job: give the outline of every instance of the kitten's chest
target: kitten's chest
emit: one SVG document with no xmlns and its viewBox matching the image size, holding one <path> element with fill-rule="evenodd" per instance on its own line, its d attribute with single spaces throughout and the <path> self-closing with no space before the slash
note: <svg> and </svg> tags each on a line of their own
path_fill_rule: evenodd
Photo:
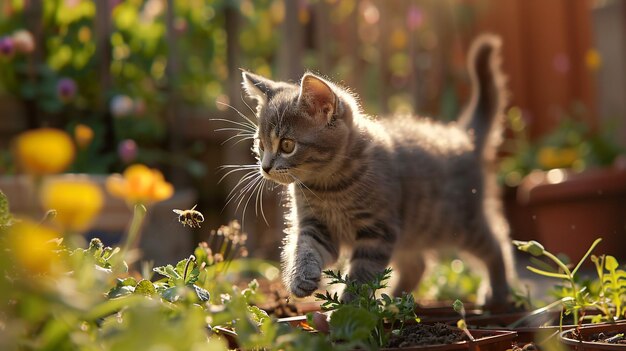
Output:
<svg viewBox="0 0 626 351">
<path fill-rule="evenodd" d="M 332 234 L 341 244 L 351 244 L 354 240 L 356 229 L 356 223 L 353 215 L 354 209 L 354 205 L 352 199 L 330 196 L 324 196 L 324 194 L 307 194 L 306 198 L 302 195 L 294 197 L 298 203 L 299 213 L 299 217 L 314 217 L 324 223 L 329 229 Z"/>
</svg>

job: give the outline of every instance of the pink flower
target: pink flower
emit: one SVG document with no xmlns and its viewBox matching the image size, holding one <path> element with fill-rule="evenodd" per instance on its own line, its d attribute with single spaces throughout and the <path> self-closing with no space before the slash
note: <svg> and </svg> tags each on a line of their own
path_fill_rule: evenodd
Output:
<svg viewBox="0 0 626 351">
<path fill-rule="evenodd" d="M 27 30 L 21 29 L 13 33 L 12 38 L 13 39 L 15 48 L 18 52 L 27 54 L 33 52 L 35 48 L 35 42 L 32 34 Z"/>
<path fill-rule="evenodd" d="M 137 144 L 134 140 L 130 139 L 125 139 L 119 143 L 118 148 L 118 154 L 120 158 L 123 162 L 127 164 L 135 160 L 137 156 L 138 150 Z"/>
<path fill-rule="evenodd" d="M 424 20 L 424 15 L 422 10 L 418 7 L 414 5 L 411 5 L 407 14 L 407 25 L 410 30 L 414 30 L 418 28 L 423 24 Z"/>
<path fill-rule="evenodd" d="M 15 47 L 14 42 L 12 38 L 7 36 L 5 36 L 0 38 L 0 56 L 2 56 L 10 58 L 14 55 L 15 51 Z"/>
<path fill-rule="evenodd" d="M 72 100 L 76 94 L 77 90 L 77 86 L 74 80 L 70 78 L 63 78 L 58 81 L 57 86 L 57 94 L 60 100 L 64 102 L 68 102 Z"/>
</svg>

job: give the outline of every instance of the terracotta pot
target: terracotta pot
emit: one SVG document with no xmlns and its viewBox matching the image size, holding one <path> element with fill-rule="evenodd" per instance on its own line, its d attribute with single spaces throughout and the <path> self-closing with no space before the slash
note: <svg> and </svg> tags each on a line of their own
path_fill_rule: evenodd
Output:
<svg viewBox="0 0 626 351">
<path fill-rule="evenodd" d="M 470 333 L 475 337 L 475 341 L 464 341 L 451 344 L 415 346 L 400 348 L 381 348 L 382 351 L 422 351 L 465 350 L 496 351 L 501 351 L 510 350 L 513 343 L 516 337 L 516 333 L 513 331 L 495 330 L 489 330 L 485 329 L 481 330 L 474 330 L 470 329 Z"/>
<path fill-rule="evenodd" d="M 560 310 L 547 310 L 539 313 L 527 312 L 518 312 L 490 315 L 482 315 L 466 318 L 466 322 L 470 328 L 483 329 L 481 328 L 509 330 L 517 332 L 517 342 L 526 344 L 531 342 L 542 343 L 548 339 L 556 336 L 561 331 L 573 328 L 577 325 L 571 325 L 571 320 L 566 319 L 563 326 L 559 325 L 560 314 Z M 602 313 L 597 309 L 587 308 L 585 314 L 591 316 Z M 585 326 L 593 324 L 582 324 Z"/>
<path fill-rule="evenodd" d="M 420 305 L 416 306 L 415 312 L 422 322 L 431 323 L 439 322 L 444 323 L 456 323 L 461 317 L 458 312 L 456 312 L 452 306 L 453 302 L 446 301 L 424 302 L 420 301 Z M 484 312 L 481 306 L 469 303 L 465 303 L 466 317 L 473 317 L 482 315 Z"/>
<path fill-rule="evenodd" d="M 470 333 L 477 339 L 472 342 L 466 341 L 458 342 L 453 344 L 439 345 L 432 345 L 418 346 L 403 348 L 386 348 L 380 349 L 389 351 L 394 350 L 402 351 L 451 350 L 469 350 L 492 351 L 502 351 L 511 349 L 511 346 L 517 336 L 517 332 L 509 330 L 475 329 L 470 329 Z M 287 323 L 294 327 L 300 327 L 302 323 L 306 323 L 306 316 L 298 316 L 279 319 L 278 323 Z"/>
<path fill-rule="evenodd" d="M 537 232 L 537 240 L 553 253 L 564 253 L 574 261 L 582 257 L 595 239 L 600 237 L 604 239 L 597 248 L 595 253 L 603 253 L 615 256 L 619 259 L 626 259 L 626 246 L 623 242 L 626 232 L 626 170 L 615 167 L 585 171 L 579 174 L 559 169 L 546 172 L 534 172 L 524 179 L 518 190 L 519 199 L 530 206 Z"/>
<path fill-rule="evenodd" d="M 621 322 L 617 323 L 604 323 L 600 324 L 583 326 L 578 329 L 581 336 L 581 341 L 573 337 L 574 329 L 567 330 L 559 334 L 559 341 L 569 349 L 577 351 L 611 350 L 626 350 L 626 344 L 614 344 L 589 341 L 593 335 L 601 332 L 606 335 L 610 333 L 626 333 L 626 322 Z"/>
</svg>

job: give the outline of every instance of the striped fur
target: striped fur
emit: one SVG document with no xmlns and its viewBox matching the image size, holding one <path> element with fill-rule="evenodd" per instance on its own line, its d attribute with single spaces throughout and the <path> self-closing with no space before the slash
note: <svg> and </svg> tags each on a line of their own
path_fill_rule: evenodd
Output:
<svg viewBox="0 0 626 351">
<path fill-rule="evenodd" d="M 498 142 L 502 110 L 505 103 L 503 80 L 499 66 L 499 40 L 491 36 L 483 36 L 473 44 L 468 61 L 473 84 L 473 97 L 457 123 L 443 124 L 419 117 L 397 116 L 376 121 L 361 112 L 355 98 L 348 92 L 329 81 L 309 73 L 305 74 L 300 85 L 276 82 L 247 72 L 243 72 L 245 91 L 258 102 L 259 127 L 257 133 L 260 171 L 264 177 L 287 186 L 290 210 L 286 217 L 287 226 L 282 258 L 284 282 L 293 294 L 300 297 L 312 294 L 318 287 L 322 269 L 334 263 L 342 252 L 347 252 L 350 258 L 349 277 L 363 282 L 392 263 L 400 277 L 394 294 L 413 290 L 419 282 L 425 266 L 424 252 L 454 247 L 472 254 L 484 262 L 488 270 L 493 301 L 503 303 L 508 297 L 507 275 L 511 275 L 511 254 L 508 241 L 508 228 L 502 216 L 494 179 L 489 164 Z M 284 138 L 295 141 L 295 148 L 291 153 L 280 149 Z"/>
</svg>

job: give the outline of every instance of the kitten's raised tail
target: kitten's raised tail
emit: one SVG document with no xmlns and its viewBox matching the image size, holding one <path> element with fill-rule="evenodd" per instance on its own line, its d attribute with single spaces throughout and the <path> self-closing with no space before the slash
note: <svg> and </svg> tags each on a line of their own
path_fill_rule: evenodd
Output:
<svg viewBox="0 0 626 351">
<path fill-rule="evenodd" d="M 502 139 L 503 112 L 507 101 L 507 94 L 505 86 L 505 77 L 501 70 L 501 41 L 498 36 L 490 34 L 484 34 L 475 39 L 471 46 L 468 57 L 468 70 L 470 75 L 472 87 L 472 97 L 458 120 L 460 124 L 474 133 L 475 151 L 490 160 L 495 156 L 495 152 Z"/>
</svg>

